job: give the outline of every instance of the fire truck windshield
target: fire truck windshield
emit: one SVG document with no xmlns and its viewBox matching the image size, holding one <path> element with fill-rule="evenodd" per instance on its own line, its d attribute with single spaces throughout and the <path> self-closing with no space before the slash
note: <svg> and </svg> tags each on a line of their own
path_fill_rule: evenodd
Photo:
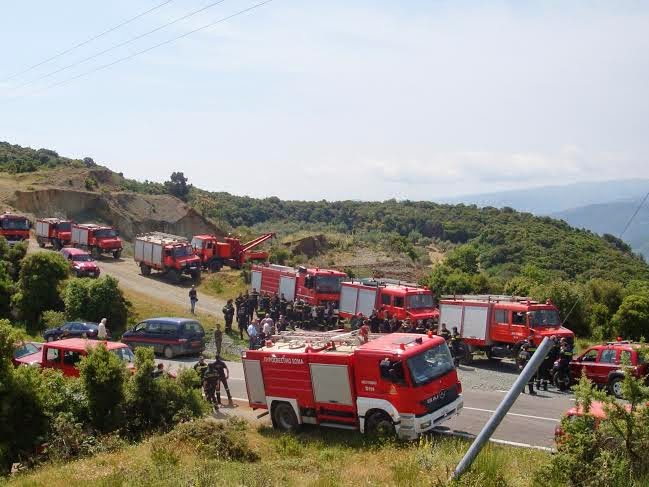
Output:
<svg viewBox="0 0 649 487">
<path fill-rule="evenodd" d="M 1 227 L 5 230 L 29 230 L 29 221 L 25 218 L 6 218 L 1 220 L 0 221 Z"/>
<path fill-rule="evenodd" d="M 316 283 L 315 287 L 317 293 L 328 293 L 335 294 L 340 293 L 341 289 L 341 283 L 343 278 L 339 276 L 316 276 Z"/>
<path fill-rule="evenodd" d="M 454 369 L 453 361 L 447 345 L 443 343 L 408 359 L 407 363 L 411 376 L 414 387 L 424 385 L 448 373 Z"/>
<path fill-rule="evenodd" d="M 60 231 L 68 232 L 71 231 L 71 223 L 69 222 L 62 222 L 57 224 L 57 229 Z"/>
<path fill-rule="evenodd" d="M 175 247 L 173 251 L 173 253 L 174 257 L 178 258 L 179 257 L 184 257 L 193 255 L 192 248 L 188 245 L 184 245 L 186 246 Z"/>
<path fill-rule="evenodd" d="M 553 310 L 540 310 L 532 311 L 528 313 L 529 319 L 529 323 L 531 327 L 551 326 L 559 326 L 561 323 L 558 312 L 557 310 Z"/>
<path fill-rule="evenodd" d="M 428 308 L 433 308 L 433 299 L 432 295 L 428 294 L 418 294 L 416 295 L 407 296 L 406 300 L 407 308 L 413 309 Z"/>
<path fill-rule="evenodd" d="M 95 237 L 98 238 L 114 238 L 118 235 L 117 234 L 116 230 L 112 229 L 100 229 L 95 231 Z"/>
</svg>

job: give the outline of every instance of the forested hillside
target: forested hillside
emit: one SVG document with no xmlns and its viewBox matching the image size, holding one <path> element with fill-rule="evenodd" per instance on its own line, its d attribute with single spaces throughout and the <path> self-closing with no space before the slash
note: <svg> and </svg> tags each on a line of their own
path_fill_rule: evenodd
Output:
<svg viewBox="0 0 649 487">
<path fill-rule="evenodd" d="M 67 166 L 90 167 L 96 165 L 92 159 L 87 157 L 82 160 L 72 159 L 59 156 L 57 152 L 49 149 L 40 149 L 36 150 L 26 147 L 22 147 L 18 145 L 13 145 L 6 142 L 0 141 L 0 172 L 21 173 L 33 172 L 40 169 L 51 169 L 60 166 Z"/>
</svg>

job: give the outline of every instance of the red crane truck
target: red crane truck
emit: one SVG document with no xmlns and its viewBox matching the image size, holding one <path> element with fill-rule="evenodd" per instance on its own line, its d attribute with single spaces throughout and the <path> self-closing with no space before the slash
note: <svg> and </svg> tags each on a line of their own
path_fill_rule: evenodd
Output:
<svg viewBox="0 0 649 487">
<path fill-rule="evenodd" d="M 339 316 L 343 318 L 350 318 L 359 314 L 368 317 L 375 311 L 381 319 L 388 317 L 394 317 L 399 320 L 411 319 L 412 321 L 438 319 L 439 312 L 434 303 L 433 293 L 426 287 L 385 279 L 369 279 L 358 282 L 342 282 L 341 289 L 339 311 Z"/>
<path fill-rule="evenodd" d="M 341 282 L 348 277 L 345 273 L 339 271 L 326 269 L 300 267 L 296 269 L 295 268 L 273 264 L 252 265 L 251 274 L 251 288 L 260 293 L 283 295 L 288 300 L 300 299 L 312 306 L 322 306 L 330 302 L 337 306 L 340 296 Z"/>
<path fill-rule="evenodd" d="M 70 243 L 72 222 L 68 220 L 63 220 L 56 218 L 44 218 L 36 221 L 35 230 L 36 238 L 38 245 L 42 248 L 49 244 L 56 250 L 60 250 L 64 246 Z"/>
<path fill-rule="evenodd" d="M 459 413 L 463 405 L 462 390 L 447 344 L 440 336 L 395 333 L 378 337 L 370 336 L 368 342 L 362 344 L 357 334 L 337 332 L 314 333 L 283 333 L 275 343 L 269 341 L 262 349 L 245 351 L 242 355 L 246 387 L 250 406 L 254 409 L 265 409 L 269 411 L 274 427 L 286 431 L 295 430 L 301 423 L 355 430 L 365 433 L 386 435 L 395 434 L 401 438 L 413 439 L 430 430 Z"/>
<path fill-rule="evenodd" d="M 137 236 L 134 243 L 134 260 L 140 267 L 143 276 L 150 276 L 152 268 L 164 274 L 173 283 L 179 282 L 182 274 L 190 275 L 194 281 L 199 281 L 201 274 L 201 263 L 199 257 L 195 255 L 189 242 L 186 238 L 162 233 L 155 232 Z"/>
<path fill-rule="evenodd" d="M 30 220 L 26 217 L 22 215 L 15 214 L 8 212 L 0 214 L 0 236 L 5 238 L 10 245 L 28 240 L 31 226 Z"/>
<path fill-rule="evenodd" d="M 74 247 L 81 248 L 90 252 L 92 256 L 96 259 L 102 254 L 112 254 L 115 259 L 120 258 L 123 247 L 117 231 L 112 227 L 93 224 L 72 224 L 71 243 Z"/>
<path fill-rule="evenodd" d="M 268 233 L 242 244 L 239 238 L 229 236 L 220 241 L 213 235 L 200 235 L 194 236 L 191 243 L 195 254 L 200 258 L 203 268 L 208 269 L 213 272 L 217 272 L 225 265 L 238 269 L 245 263 L 249 261 L 264 261 L 268 259 L 269 255 L 267 251 L 252 251 L 253 248 L 274 237 L 275 233 Z"/>
<path fill-rule="evenodd" d="M 459 295 L 457 296 L 444 296 L 440 303 L 440 324 L 445 323 L 450 331 L 455 325 L 464 342 L 469 346 L 470 352 L 484 351 L 488 358 L 517 357 L 523 340 L 533 335 L 537 346 L 545 336 L 565 337 L 574 340 L 574 333 L 563 326 L 556 306 L 549 300 L 544 304 L 525 297 L 494 295 Z"/>
</svg>

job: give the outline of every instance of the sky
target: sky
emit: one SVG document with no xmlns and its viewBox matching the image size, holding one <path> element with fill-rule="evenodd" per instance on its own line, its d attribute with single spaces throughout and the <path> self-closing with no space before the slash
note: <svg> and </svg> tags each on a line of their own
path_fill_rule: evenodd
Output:
<svg viewBox="0 0 649 487">
<path fill-rule="evenodd" d="M 193 16 L 75 66 L 62 69 L 208 5 L 215 0 L 175 0 L 94 41 L 28 71 L 22 71 L 163 2 L 159 0 L 114 0 L 107 2 L 26 0 L 4 3 L 0 23 L 0 140 L 36 148 L 51 148 L 68 157 L 89 157 L 128 177 L 164 181 L 172 171 L 182 171 L 194 185 L 210 190 L 260 197 L 273 196 L 289 199 L 433 200 L 444 197 L 576 182 L 649 177 L 649 2 L 559 1 L 347 1 L 277 0 L 103 70 L 98 68 L 257 4 L 254 0 L 226 0 Z"/>
</svg>

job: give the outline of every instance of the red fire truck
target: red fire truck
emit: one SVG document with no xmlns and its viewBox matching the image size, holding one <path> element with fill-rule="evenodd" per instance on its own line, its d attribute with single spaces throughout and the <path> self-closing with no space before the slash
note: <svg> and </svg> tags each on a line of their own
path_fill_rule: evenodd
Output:
<svg viewBox="0 0 649 487">
<path fill-rule="evenodd" d="M 71 230 L 72 222 L 68 220 L 63 220 L 56 218 L 44 218 L 36 221 L 35 230 L 36 238 L 38 245 L 42 248 L 49 244 L 55 249 L 59 250 L 70 242 L 71 238 Z"/>
<path fill-rule="evenodd" d="M 334 270 L 300 267 L 296 269 L 291 267 L 269 264 L 252 265 L 251 276 L 251 288 L 260 293 L 283 295 L 288 300 L 300 299 L 312 306 L 320 306 L 332 301 L 336 307 L 339 300 L 342 280 L 347 277 L 345 273 Z"/>
<path fill-rule="evenodd" d="M 510 356 L 517 357 L 523 340 L 532 335 L 537 345 L 546 336 L 566 337 L 574 340 L 574 332 L 562 326 L 558 310 L 549 299 L 546 303 L 540 303 L 525 297 L 494 295 L 459 295 L 457 296 L 444 296 L 440 303 L 440 324 L 445 323 L 449 331 L 455 326 L 471 351 L 484 351 L 488 358 L 497 358 Z"/>
<path fill-rule="evenodd" d="M 199 257 L 195 255 L 189 242 L 186 238 L 157 232 L 136 236 L 134 247 L 134 260 L 140 267 L 142 275 L 146 276 L 150 275 L 152 268 L 165 274 L 168 279 L 174 283 L 179 282 L 181 274 L 189 274 L 193 280 L 198 281 L 201 275 L 201 265 Z"/>
<path fill-rule="evenodd" d="M 368 318 L 375 310 L 380 318 L 395 317 L 400 320 L 410 319 L 415 321 L 420 320 L 437 319 L 440 313 L 434 304 L 433 294 L 428 288 L 420 286 L 387 279 L 367 279 L 356 282 L 342 282 L 339 312 L 339 316 L 343 318 L 350 318 L 355 315 L 361 314 Z"/>
<path fill-rule="evenodd" d="M 112 254 L 116 260 L 121 256 L 122 248 L 122 242 L 118 235 L 118 232 L 113 227 L 93 224 L 72 224 L 71 244 L 76 247 L 89 251 L 94 258 L 98 258 L 102 254 Z"/>
<path fill-rule="evenodd" d="M 10 245 L 28 240 L 31 223 L 27 217 L 9 212 L 6 212 L 0 215 L 0 236 L 4 237 Z"/>
<path fill-rule="evenodd" d="M 200 258 L 203 268 L 208 269 L 213 272 L 217 272 L 225 265 L 238 269 L 246 262 L 251 261 L 264 261 L 268 259 L 269 254 L 265 251 L 252 251 L 253 248 L 274 237 L 275 233 L 268 233 L 243 244 L 239 238 L 229 236 L 220 241 L 213 235 L 200 235 L 194 236 L 191 243 L 195 254 Z"/>
<path fill-rule="evenodd" d="M 303 424 L 308 424 L 358 430 L 363 433 L 387 435 L 394 434 L 406 439 L 413 439 L 459 413 L 463 405 L 462 390 L 448 347 L 442 337 L 395 333 L 371 338 L 365 343 L 354 333 L 337 332 L 285 332 L 261 349 L 244 351 L 243 366 L 249 403 L 252 408 L 269 410 L 274 428 L 291 431 Z"/>
</svg>

